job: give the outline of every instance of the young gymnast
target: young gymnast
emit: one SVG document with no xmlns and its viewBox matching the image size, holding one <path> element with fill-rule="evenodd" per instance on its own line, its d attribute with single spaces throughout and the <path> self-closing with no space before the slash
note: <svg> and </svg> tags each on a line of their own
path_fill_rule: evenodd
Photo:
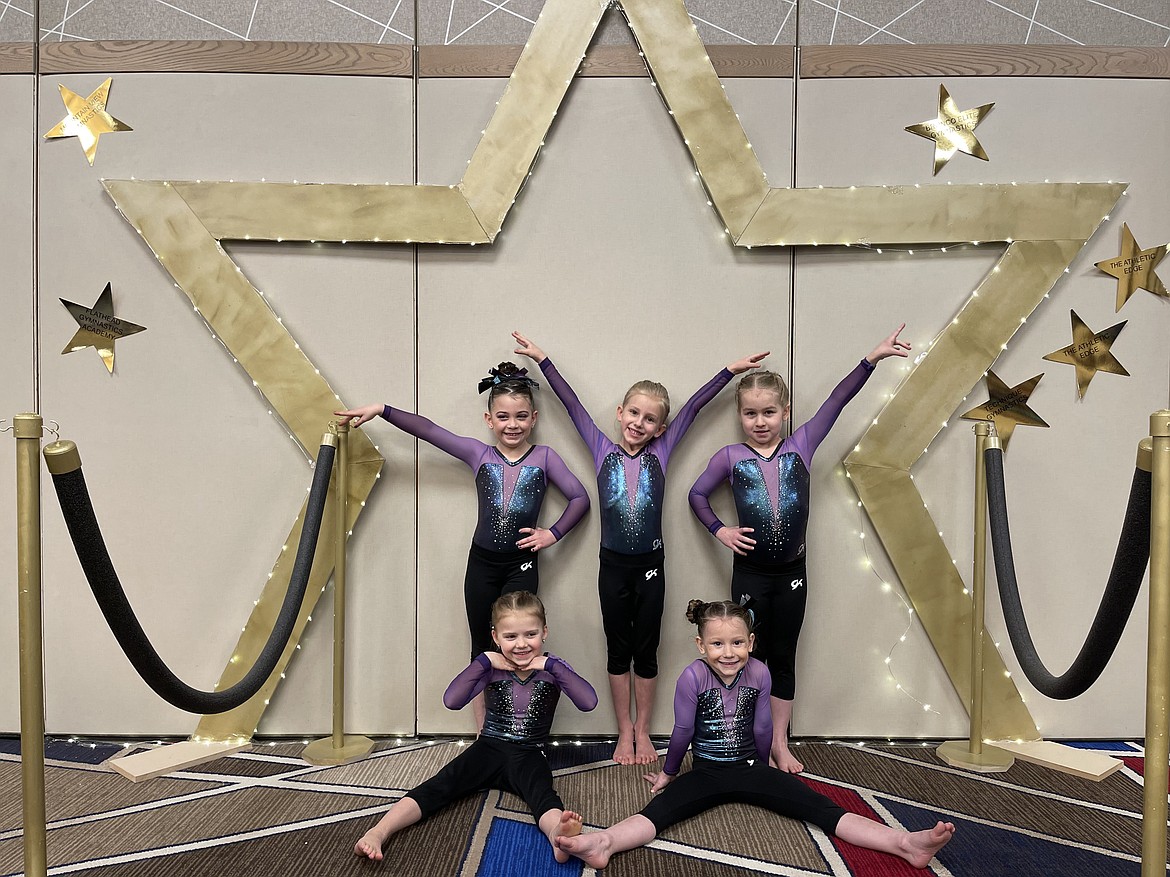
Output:
<svg viewBox="0 0 1170 877">
<path fill-rule="evenodd" d="M 803 768 L 788 747 L 788 731 L 793 709 L 797 643 L 804 616 L 807 590 L 805 532 L 809 514 L 810 472 L 813 455 L 848 402 L 860 390 L 879 361 L 890 356 L 906 357 L 911 345 L 898 339 L 904 324 L 886 338 L 841 381 L 813 417 L 786 439 L 782 438 L 790 408 L 788 387 L 780 376 L 767 370 L 745 376 L 737 385 L 736 402 L 746 442 L 720 449 L 691 489 L 688 502 L 698 518 L 719 541 L 734 553 L 730 596 L 738 603 L 748 594 L 754 599 L 757 638 L 756 655 L 769 665 L 774 681 L 771 706 L 775 738 L 771 747 L 771 762 L 782 770 L 798 774 Z M 730 482 L 740 525 L 727 527 L 712 510 L 708 496 L 724 481 Z"/>
<path fill-rule="evenodd" d="M 629 388 L 617 409 L 618 443 L 611 441 L 595 423 L 544 351 L 519 332 L 512 333 L 519 346 L 514 351 L 536 361 L 592 454 L 596 470 L 601 516 L 601 541 L 598 586 L 607 650 L 607 671 L 618 727 L 618 738 L 613 758 L 619 764 L 650 764 L 658 757 L 649 735 L 658 669 L 657 656 L 665 587 L 662 512 L 665 478 L 670 455 L 699 412 L 736 375 L 757 367 L 767 353 L 754 354 L 730 364 L 692 396 L 667 426 L 670 404 L 666 388 L 654 381 L 640 381 Z M 631 692 L 637 718 L 631 719 Z"/>
<path fill-rule="evenodd" d="M 422 416 L 377 403 L 335 413 L 359 426 L 379 415 L 398 428 L 437 447 L 468 465 L 475 475 L 479 506 L 478 520 L 470 547 L 464 583 L 464 593 L 472 657 L 491 650 L 491 605 L 501 594 L 523 590 L 538 592 L 538 569 L 536 553 L 561 540 L 585 515 L 589 506 L 588 492 L 551 447 L 529 443 L 538 415 L 534 402 L 535 381 L 509 361 L 489 370 L 489 375 L 480 381 L 479 392 L 488 392 L 487 410 L 483 416 L 496 441 L 492 446 L 474 438 L 455 435 Z M 536 523 L 550 481 L 569 501 L 560 518 L 548 529 Z M 483 698 L 476 698 L 473 705 L 477 730 L 484 724 Z"/>
<path fill-rule="evenodd" d="M 690 601 L 686 618 L 699 626 L 696 641 L 701 657 L 688 666 L 679 678 L 674 698 L 675 722 L 663 771 L 645 774 L 655 796 L 641 812 L 601 832 L 556 838 L 555 845 L 599 870 L 607 866 L 611 855 L 647 844 L 668 827 L 724 803 L 749 803 L 792 818 L 811 822 L 827 833 L 855 845 L 896 855 L 918 868 L 926 867 L 935 853 L 953 837 L 954 824 L 939 822 L 931 829 L 913 832 L 896 829 L 845 810 L 807 786 L 800 778 L 767 765 L 772 738 L 772 719 L 768 701 L 771 682 L 767 666 L 750 656 L 753 640 L 750 613 L 737 603 Z M 689 745 L 693 753 L 692 770 L 678 777 L 681 762 Z"/>
<path fill-rule="evenodd" d="M 484 692 L 488 711 L 481 735 L 434 776 L 402 797 L 355 845 L 354 854 L 381 861 L 385 843 L 394 833 L 427 817 L 461 797 L 493 787 L 516 794 L 525 800 L 539 829 L 548 837 L 557 861 L 566 862 L 569 854 L 555 847 L 556 837 L 580 832 L 580 815 L 566 809 L 553 788 L 552 775 L 544 751 L 561 691 L 582 711 L 594 710 L 598 700 L 593 687 L 561 659 L 541 651 L 548 632 L 543 603 L 531 592 L 515 591 L 503 595 L 491 606 L 491 637 L 501 650 L 480 653 L 451 683 L 444 694 L 444 705 L 457 711 Z"/>
</svg>

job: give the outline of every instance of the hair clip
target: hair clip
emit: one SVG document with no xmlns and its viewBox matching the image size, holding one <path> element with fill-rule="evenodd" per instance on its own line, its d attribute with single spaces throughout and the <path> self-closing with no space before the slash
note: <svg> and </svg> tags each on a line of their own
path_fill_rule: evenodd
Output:
<svg viewBox="0 0 1170 877">
<path fill-rule="evenodd" d="M 519 368 L 512 363 L 506 361 L 497 367 L 489 368 L 487 376 L 480 380 L 477 392 L 482 393 L 504 382 L 511 381 L 516 381 L 534 389 L 539 387 L 538 382 L 527 376 L 527 369 Z"/>
</svg>

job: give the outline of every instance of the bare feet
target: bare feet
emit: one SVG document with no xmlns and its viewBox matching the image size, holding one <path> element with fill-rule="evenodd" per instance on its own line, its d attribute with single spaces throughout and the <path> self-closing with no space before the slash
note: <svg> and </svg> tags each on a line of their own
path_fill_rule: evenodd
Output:
<svg viewBox="0 0 1170 877">
<path fill-rule="evenodd" d="M 955 831 L 954 823 L 939 822 L 931 829 L 908 833 L 902 837 L 900 855 L 915 868 L 925 868 L 937 852 L 951 840 Z"/>
<path fill-rule="evenodd" d="M 613 756 L 613 759 L 616 763 L 626 765 L 635 763 L 635 750 L 633 733 L 632 729 L 627 732 L 620 732 Z"/>
<path fill-rule="evenodd" d="M 375 861 L 379 861 L 383 859 L 382 845 L 382 840 L 373 830 L 365 834 L 355 845 L 354 851 L 355 855 L 368 858 Z"/>
<path fill-rule="evenodd" d="M 803 764 L 794 757 L 786 744 L 780 744 L 778 745 L 774 743 L 770 756 L 769 763 L 774 767 L 785 772 L 793 774 L 798 774 L 802 772 L 804 768 Z"/>
<path fill-rule="evenodd" d="M 611 849 L 610 837 L 604 832 L 595 832 L 571 837 L 561 836 L 556 839 L 556 844 L 559 849 L 578 858 L 596 870 L 602 870 L 607 866 L 610 859 Z"/>
<path fill-rule="evenodd" d="M 582 831 L 582 820 L 578 813 L 566 810 L 562 812 L 560 820 L 554 829 L 553 835 L 550 839 L 553 845 L 554 859 L 561 864 L 568 861 L 570 854 L 558 846 L 558 838 L 567 837 L 577 837 Z"/>
<path fill-rule="evenodd" d="M 653 743 L 648 734 L 641 732 L 637 732 L 635 742 L 635 752 L 634 763 L 639 764 L 652 764 L 657 762 L 659 757 Z"/>
</svg>

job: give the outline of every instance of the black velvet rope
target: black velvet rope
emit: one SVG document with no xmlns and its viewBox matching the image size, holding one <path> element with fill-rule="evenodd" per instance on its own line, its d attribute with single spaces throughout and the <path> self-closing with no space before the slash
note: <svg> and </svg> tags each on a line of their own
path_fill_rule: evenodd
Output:
<svg viewBox="0 0 1170 877">
<path fill-rule="evenodd" d="M 1137 597 L 1148 561 L 1150 548 L 1151 474 L 1140 469 L 1135 471 L 1123 525 L 1108 582 L 1086 639 L 1078 655 L 1063 675 L 1056 676 L 1049 672 L 1039 657 L 1028 628 L 1020 599 L 1011 546 L 1004 482 L 1002 449 L 988 448 L 985 453 L 989 515 L 995 565 L 1001 602 L 1011 642 L 1017 658 L 1029 682 L 1045 696 L 1056 699 L 1070 699 L 1079 696 L 1097 681 L 1112 656 L 1123 632 Z"/>
<path fill-rule="evenodd" d="M 246 675 L 229 688 L 209 692 L 192 688 L 175 676 L 158 655 L 136 617 L 119 580 L 106 548 L 81 469 L 52 476 L 64 519 L 83 570 L 106 621 L 125 654 L 145 682 L 165 701 L 185 711 L 202 714 L 221 713 L 236 708 L 254 696 L 270 676 L 287 645 L 303 601 L 314 557 L 334 461 L 335 447 L 323 444 L 319 450 L 298 548 L 285 598 L 268 640 L 257 659 Z"/>
</svg>

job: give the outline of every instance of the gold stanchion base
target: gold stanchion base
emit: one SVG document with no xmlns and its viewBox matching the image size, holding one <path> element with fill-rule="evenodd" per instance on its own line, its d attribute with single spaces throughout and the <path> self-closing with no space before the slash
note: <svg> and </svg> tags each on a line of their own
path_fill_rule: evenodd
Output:
<svg viewBox="0 0 1170 877">
<path fill-rule="evenodd" d="M 978 753 L 970 752 L 970 740 L 947 741 L 936 748 L 936 753 L 941 760 L 952 766 L 980 773 L 1006 772 L 1014 763 L 1014 757 L 1003 750 L 984 744 L 982 751 Z"/>
<path fill-rule="evenodd" d="M 341 748 L 335 748 L 332 736 L 317 740 L 307 745 L 302 754 L 303 760 L 311 764 L 320 766 L 344 764 L 362 757 L 369 753 L 373 748 L 374 742 L 365 736 L 355 735 L 346 735 L 343 739 L 343 744 Z"/>
</svg>

